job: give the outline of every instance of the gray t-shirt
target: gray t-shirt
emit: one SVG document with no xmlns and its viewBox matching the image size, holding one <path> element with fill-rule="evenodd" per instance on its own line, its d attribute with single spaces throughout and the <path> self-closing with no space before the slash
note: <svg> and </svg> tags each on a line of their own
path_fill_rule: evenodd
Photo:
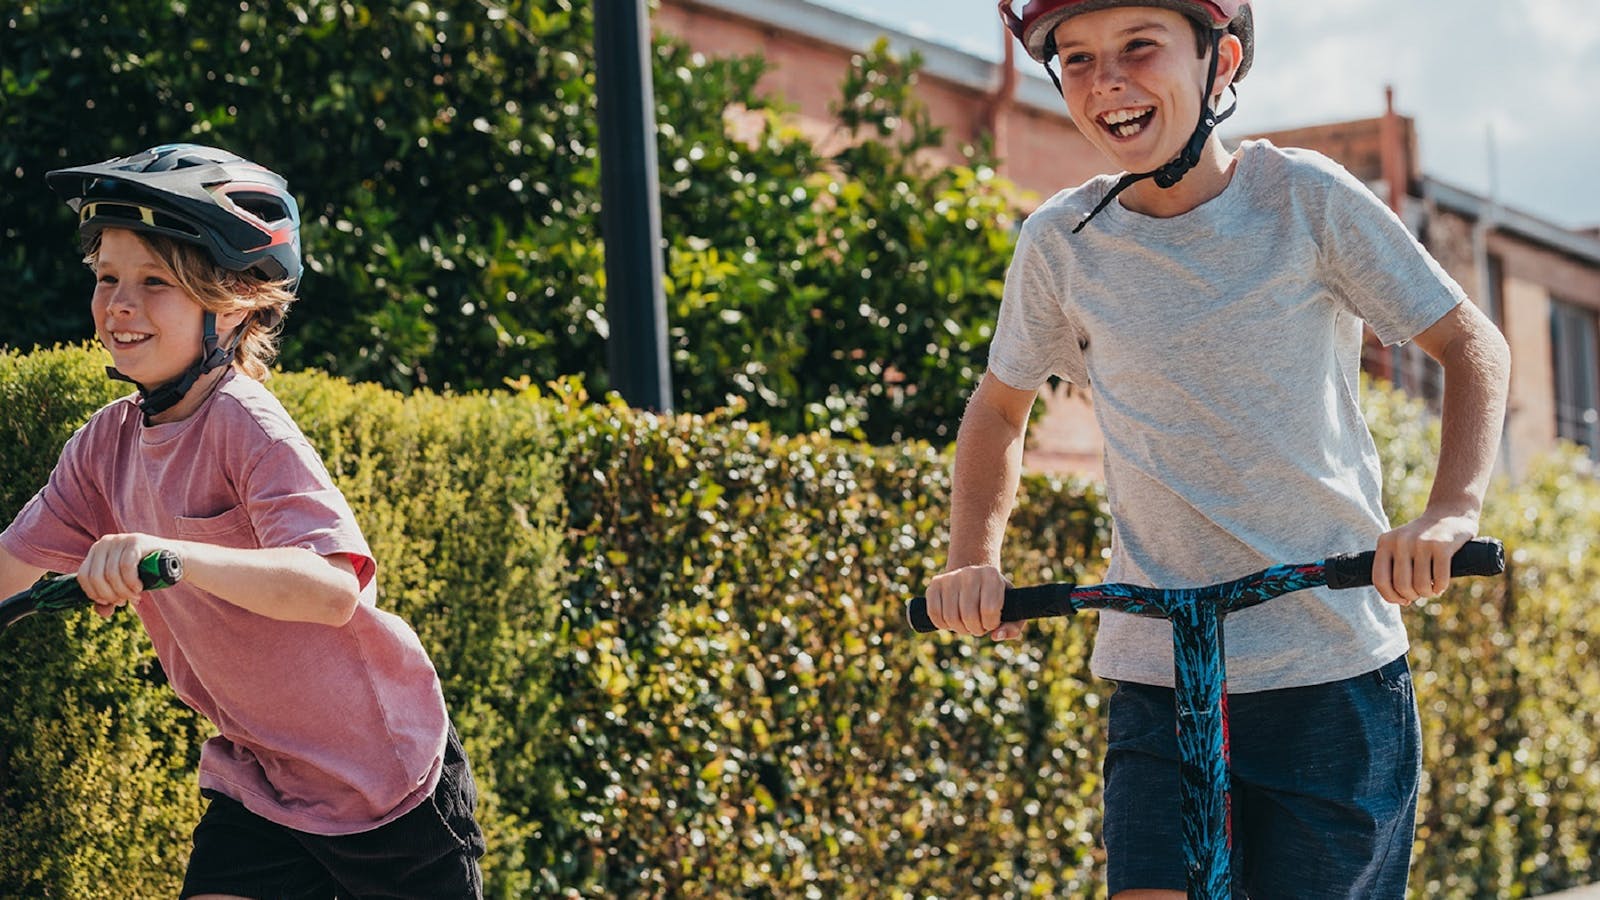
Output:
<svg viewBox="0 0 1600 900">
<path fill-rule="evenodd" d="M 1219 196 L 1176 218 L 1150 218 L 1113 203 L 1078 234 L 1069 232 L 1115 182 L 1108 175 L 1052 197 L 1024 222 L 1011 265 L 989 358 L 989 371 L 1008 386 L 1031 391 L 1052 375 L 1092 388 L 1096 415 L 1104 435 L 1107 488 L 1114 524 L 1108 580 L 1163 587 L 1190 587 L 1232 579 L 1278 563 L 1315 562 L 1332 553 L 1370 549 L 1389 526 L 1381 505 L 1380 464 L 1357 402 L 1363 319 L 1386 345 L 1409 340 L 1466 297 L 1395 216 L 1343 168 L 1320 154 L 1250 140 L 1241 146 L 1233 179 Z M 1373 670 L 1407 650 L 1401 613 L 1371 589 L 1334 592 L 1316 588 L 1230 615 L 1225 623 L 1229 690 L 1245 692 L 1331 682 Z M 1170 686 L 1173 680 L 1171 629 L 1166 621 L 1104 612 L 1090 668 L 1099 677 Z"/>
</svg>

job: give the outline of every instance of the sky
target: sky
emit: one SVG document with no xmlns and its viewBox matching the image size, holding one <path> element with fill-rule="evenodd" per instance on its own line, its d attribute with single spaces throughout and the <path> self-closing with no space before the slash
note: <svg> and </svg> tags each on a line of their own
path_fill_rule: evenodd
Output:
<svg viewBox="0 0 1600 900">
<path fill-rule="evenodd" d="M 1255 66 L 1240 86 L 1240 108 L 1219 130 L 1227 136 L 1382 115 L 1385 85 L 1394 87 L 1397 112 L 1414 118 L 1423 171 L 1428 175 L 1564 227 L 1600 227 L 1600 0 L 1263 0 L 1254 5 L 1257 40 Z M 825 5 L 987 58 L 1000 58 L 1001 28 L 993 0 L 815 0 Z"/>
</svg>

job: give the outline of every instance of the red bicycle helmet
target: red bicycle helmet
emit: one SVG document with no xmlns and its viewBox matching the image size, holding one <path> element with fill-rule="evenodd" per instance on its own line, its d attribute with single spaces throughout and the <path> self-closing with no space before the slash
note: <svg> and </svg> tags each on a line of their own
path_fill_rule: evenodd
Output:
<svg viewBox="0 0 1600 900">
<path fill-rule="evenodd" d="M 222 268 L 240 272 L 254 271 L 270 280 L 297 284 L 302 272 L 299 209 L 282 176 L 225 150 L 194 144 L 164 144 L 134 155 L 96 164 L 46 172 L 47 183 L 80 217 L 80 234 L 87 239 L 109 226 L 166 236 L 203 247 Z"/>
<path fill-rule="evenodd" d="M 1169 9 L 1189 17 L 1211 33 L 1210 69 L 1201 97 L 1199 122 L 1177 157 L 1153 171 L 1124 174 L 1072 231 L 1079 232 L 1120 193 L 1140 180 L 1150 178 L 1163 189 L 1172 187 L 1199 162 L 1215 126 L 1234 112 L 1236 105 L 1218 114 L 1210 108 L 1218 65 L 1218 45 L 1224 32 L 1235 34 L 1242 46 L 1241 61 L 1226 89 L 1243 78 L 1253 61 L 1253 18 L 1248 0 L 1027 0 L 1020 15 L 1015 11 L 1013 0 L 999 0 L 998 9 L 1007 28 L 1022 43 L 1031 57 L 1042 64 L 1059 92 L 1063 85 L 1049 63 L 1056 54 L 1054 31 L 1065 20 L 1076 15 L 1109 8 L 1146 6 Z"/>
<path fill-rule="evenodd" d="M 1249 3 L 1242 0 L 1027 0 L 1020 15 L 1015 12 L 1012 0 L 1000 0 L 999 11 L 1006 26 L 1022 43 L 1031 57 L 1042 63 L 1048 63 L 1053 53 L 1053 32 L 1064 20 L 1078 14 L 1114 7 L 1143 6 L 1166 8 L 1180 13 L 1212 29 L 1224 29 L 1238 37 L 1243 47 L 1242 60 L 1233 80 L 1237 82 L 1245 76 L 1253 60 L 1253 19 Z"/>
</svg>

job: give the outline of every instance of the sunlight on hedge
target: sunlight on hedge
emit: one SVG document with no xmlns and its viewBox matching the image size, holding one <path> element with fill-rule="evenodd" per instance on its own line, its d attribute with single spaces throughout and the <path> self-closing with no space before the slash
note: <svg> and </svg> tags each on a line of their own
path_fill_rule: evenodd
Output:
<svg viewBox="0 0 1600 900">
<path fill-rule="evenodd" d="M 379 558 L 381 603 L 411 620 L 434 656 L 482 789 L 489 896 L 1103 897 L 1098 804 L 1105 684 L 1087 674 L 1088 620 L 1037 623 L 1023 642 L 1000 644 L 911 634 L 902 607 L 943 562 L 950 459 L 919 442 L 878 449 L 816 436 L 782 436 L 726 413 L 661 417 L 590 399 L 573 383 L 465 396 L 396 393 L 308 372 L 271 380 L 348 495 Z M 1461 581 L 1444 597 L 1409 612 L 1427 759 L 1413 886 L 1419 897 L 1523 897 L 1593 880 L 1600 801 L 1600 672 L 1587 662 L 1599 635 L 1600 487 L 1577 455 L 1559 455 L 1491 495 L 1482 532 L 1504 538 L 1513 564 L 1507 578 Z M 192 765 L 206 726 L 172 699 L 137 628 L 80 617 L 31 619 L 5 641 L 0 708 L 0 896 L 121 897 L 172 894 L 198 807 Z M 97 351 L 61 348 L 0 359 L 0 437 L 19 450 L 0 459 L 0 498 L 10 516 L 44 478 L 69 431 L 120 390 L 104 380 Z M 1081 481 L 1027 477 L 1013 523 L 1006 564 L 1017 582 L 1100 577 L 1109 524 L 1098 487 Z M 1438 433 L 1403 396 L 1371 388 L 1365 391 L 1397 521 L 1422 508 Z"/>
</svg>

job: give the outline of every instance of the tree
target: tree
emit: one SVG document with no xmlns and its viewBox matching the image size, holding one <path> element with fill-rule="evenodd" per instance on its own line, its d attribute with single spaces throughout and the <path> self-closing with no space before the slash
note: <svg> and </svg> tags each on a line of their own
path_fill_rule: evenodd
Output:
<svg viewBox="0 0 1600 900">
<path fill-rule="evenodd" d="M 5 18 L 0 68 L 0 283 L 7 284 L 6 341 L 19 348 L 87 335 L 87 279 L 70 257 L 71 214 L 43 183 L 46 169 L 128 154 L 160 142 L 190 141 L 220 145 L 285 173 L 302 205 L 308 268 L 284 341 L 283 364 L 406 389 L 421 385 L 466 390 L 580 374 L 596 392 L 606 389 L 603 246 L 599 238 L 592 15 L 582 3 L 451 0 L 397 4 L 297 0 L 281 3 L 194 4 L 180 0 L 115 0 L 92 7 L 60 1 L 29 4 Z M 678 408 L 696 412 L 733 404 L 787 432 L 820 428 L 880 441 L 949 435 L 978 373 L 1011 242 L 1006 191 L 980 153 L 970 166 L 937 169 L 918 160 L 941 137 L 913 96 L 918 60 L 896 61 L 881 44 L 858 59 L 835 110 L 850 146 L 827 159 L 787 123 L 781 100 L 757 94 L 763 63 L 757 58 L 704 59 L 672 40 L 659 40 L 654 58 L 672 372 Z"/>
</svg>

